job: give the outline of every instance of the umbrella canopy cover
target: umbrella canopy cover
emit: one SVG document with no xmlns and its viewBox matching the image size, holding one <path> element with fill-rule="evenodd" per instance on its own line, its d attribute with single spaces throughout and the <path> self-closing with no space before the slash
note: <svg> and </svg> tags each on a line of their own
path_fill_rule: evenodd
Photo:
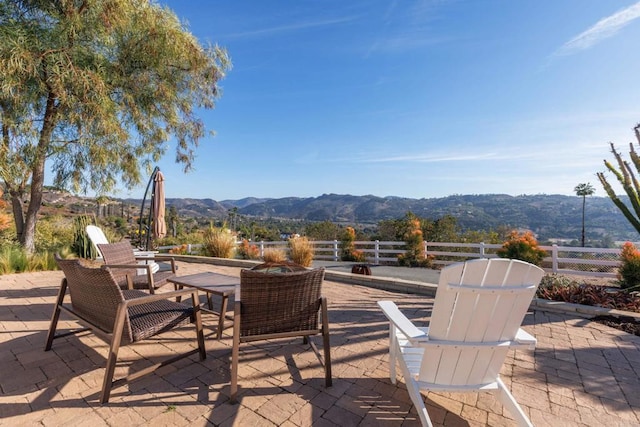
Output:
<svg viewBox="0 0 640 427">
<path fill-rule="evenodd" d="M 153 234 L 156 239 L 160 239 L 166 236 L 165 207 L 164 177 L 161 171 L 158 170 L 154 179 L 153 204 L 152 209 L 153 207 Z"/>
</svg>

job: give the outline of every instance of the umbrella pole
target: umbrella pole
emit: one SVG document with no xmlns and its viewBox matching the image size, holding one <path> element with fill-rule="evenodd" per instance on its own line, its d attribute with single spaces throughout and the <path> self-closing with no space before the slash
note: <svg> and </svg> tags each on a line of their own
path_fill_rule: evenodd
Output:
<svg viewBox="0 0 640 427">
<path fill-rule="evenodd" d="M 153 188 L 155 188 L 151 186 L 154 181 L 156 176 L 160 169 L 156 166 L 153 171 L 148 182 L 144 195 L 142 202 L 141 207 L 139 218 L 139 227 L 138 234 L 140 246 L 144 248 L 144 250 L 149 250 L 150 242 L 150 235 L 152 215 L 152 212 L 151 206 L 149 211 L 148 220 L 146 228 L 146 236 L 144 240 L 144 247 L 143 244 L 143 239 L 142 235 L 143 227 L 143 220 L 144 208 L 147 197 L 148 192 L 150 187 L 152 188 L 151 198 L 150 201 L 150 205 L 153 206 L 155 193 Z"/>
</svg>

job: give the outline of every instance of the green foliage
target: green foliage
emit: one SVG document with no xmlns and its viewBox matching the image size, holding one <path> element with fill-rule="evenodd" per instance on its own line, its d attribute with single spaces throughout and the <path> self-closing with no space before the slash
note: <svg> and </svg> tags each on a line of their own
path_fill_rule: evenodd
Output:
<svg viewBox="0 0 640 427">
<path fill-rule="evenodd" d="M 334 223 L 330 221 L 324 221 L 308 224 L 305 228 L 304 234 L 310 238 L 316 240 L 337 240 L 340 235 L 340 227 Z"/>
<path fill-rule="evenodd" d="M 509 236 L 502 248 L 497 251 L 499 257 L 521 260 L 535 265 L 540 266 L 547 253 L 538 247 L 538 243 L 532 233 L 528 231 L 523 233 L 518 233 L 517 231 L 513 231 Z"/>
<path fill-rule="evenodd" d="M 37 271 L 48 271 L 58 269 L 52 252 L 46 251 L 33 254 L 29 254 L 20 246 L 15 244 L 4 246 L 0 250 L 0 274 L 7 274 Z"/>
<path fill-rule="evenodd" d="M 96 249 L 89 238 L 86 232 L 86 226 L 94 224 L 93 217 L 86 215 L 82 215 L 75 218 L 73 223 L 74 237 L 71 249 L 78 257 L 88 259 L 95 259 L 98 254 Z"/>
<path fill-rule="evenodd" d="M 613 188 L 606 178 L 603 172 L 598 172 L 597 175 L 605 191 L 609 197 L 618 208 L 633 227 L 640 233 L 640 184 L 636 178 L 636 173 L 640 172 L 640 158 L 634 148 L 632 143 L 629 144 L 630 150 L 629 154 L 631 163 L 623 159 L 620 153 L 616 150 L 614 145 L 610 142 L 611 151 L 618 165 L 618 169 L 606 160 L 604 162 L 605 166 L 616 178 L 623 188 L 629 199 L 633 212 L 616 194 Z M 640 124 L 634 128 L 636 138 L 640 144 Z"/>
<path fill-rule="evenodd" d="M 15 216 L 17 235 L 28 252 L 33 252 L 37 213 L 41 206 L 47 158 L 54 171 L 54 185 L 61 187 L 73 186 L 75 190 L 91 188 L 102 194 L 119 182 L 130 188 L 140 182 L 142 171 L 165 154 L 166 141 L 173 137 L 176 141 L 176 160 L 189 170 L 198 142 L 207 135 L 202 120 L 195 114 L 198 109 L 212 109 L 220 93 L 217 84 L 231 66 L 226 52 L 217 46 L 203 47 L 169 9 L 155 2 L 97 0 L 90 2 L 38 2 L 8 1 L 0 3 L 0 124 L 4 150 L 0 150 L 1 178 L 11 194 L 14 209 L 22 209 L 22 200 L 29 194 L 28 212 Z"/>
<path fill-rule="evenodd" d="M 208 256 L 222 258 L 233 258 L 236 247 L 236 235 L 227 228 L 225 227 L 215 227 L 211 226 L 204 232 L 203 243 L 203 252 L 205 256 Z"/>
<path fill-rule="evenodd" d="M 47 216 L 40 219 L 39 224 L 35 236 L 36 252 L 49 251 L 57 251 L 64 247 L 68 247 L 72 244 L 74 237 L 73 222 L 73 218 L 67 216 L 57 215 Z"/>
</svg>

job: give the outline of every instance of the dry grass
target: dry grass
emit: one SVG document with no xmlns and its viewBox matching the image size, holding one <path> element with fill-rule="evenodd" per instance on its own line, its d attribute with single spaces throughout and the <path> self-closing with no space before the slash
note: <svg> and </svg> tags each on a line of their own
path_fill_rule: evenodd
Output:
<svg viewBox="0 0 640 427">
<path fill-rule="evenodd" d="M 290 256 L 292 261 L 297 264 L 306 267 L 310 267 L 312 263 L 314 255 L 314 248 L 310 241 L 305 237 L 297 237 L 289 240 Z"/>
<path fill-rule="evenodd" d="M 275 248 L 265 248 L 263 254 L 263 259 L 265 263 L 277 263 L 286 261 L 286 253 L 283 249 Z"/>
<path fill-rule="evenodd" d="M 233 258 L 236 247 L 236 237 L 230 230 L 223 228 L 211 227 L 205 231 L 203 247 L 204 255 L 213 257 L 224 258 Z"/>
</svg>

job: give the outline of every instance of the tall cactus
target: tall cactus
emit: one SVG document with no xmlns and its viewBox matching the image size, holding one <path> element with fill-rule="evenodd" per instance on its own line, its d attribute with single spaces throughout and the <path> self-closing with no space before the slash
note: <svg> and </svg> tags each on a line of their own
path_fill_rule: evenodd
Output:
<svg viewBox="0 0 640 427">
<path fill-rule="evenodd" d="M 617 162 L 619 170 L 617 169 L 608 161 L 604 159 L 604 164 L 609 171 L 613 173 L 622 186 L 628 196 L 633 211 L 618 197 L 610 184 L 607 180 L 603 172 L 598 172 L 597 175 L 605 191 L 609 197 L 624 215 L 634 228 L 640 233 L 640 184 L 630 163 L 622 158 L 621 154 L 617 151 L 612 143 L 610 143 L 612 152 Z M 640 173 L 640 158 L 634 148 L 632 143 L 630 143 L 630 158 L 636 171 Z M 640 145 L 640 123 L 634 129 L 635 136 Z"/>
<path fill-rule="evenodd" d="M 75 254 L 82 258 L 91 259 L 95 259 L 97 255 L 97 251 L 86 233 L 86 226 L 95 223 L 92 217 L 88 215 L 82 215 L 74 218 L 74 240 L 72 244 L 72 249 Z"/>
</svg>

